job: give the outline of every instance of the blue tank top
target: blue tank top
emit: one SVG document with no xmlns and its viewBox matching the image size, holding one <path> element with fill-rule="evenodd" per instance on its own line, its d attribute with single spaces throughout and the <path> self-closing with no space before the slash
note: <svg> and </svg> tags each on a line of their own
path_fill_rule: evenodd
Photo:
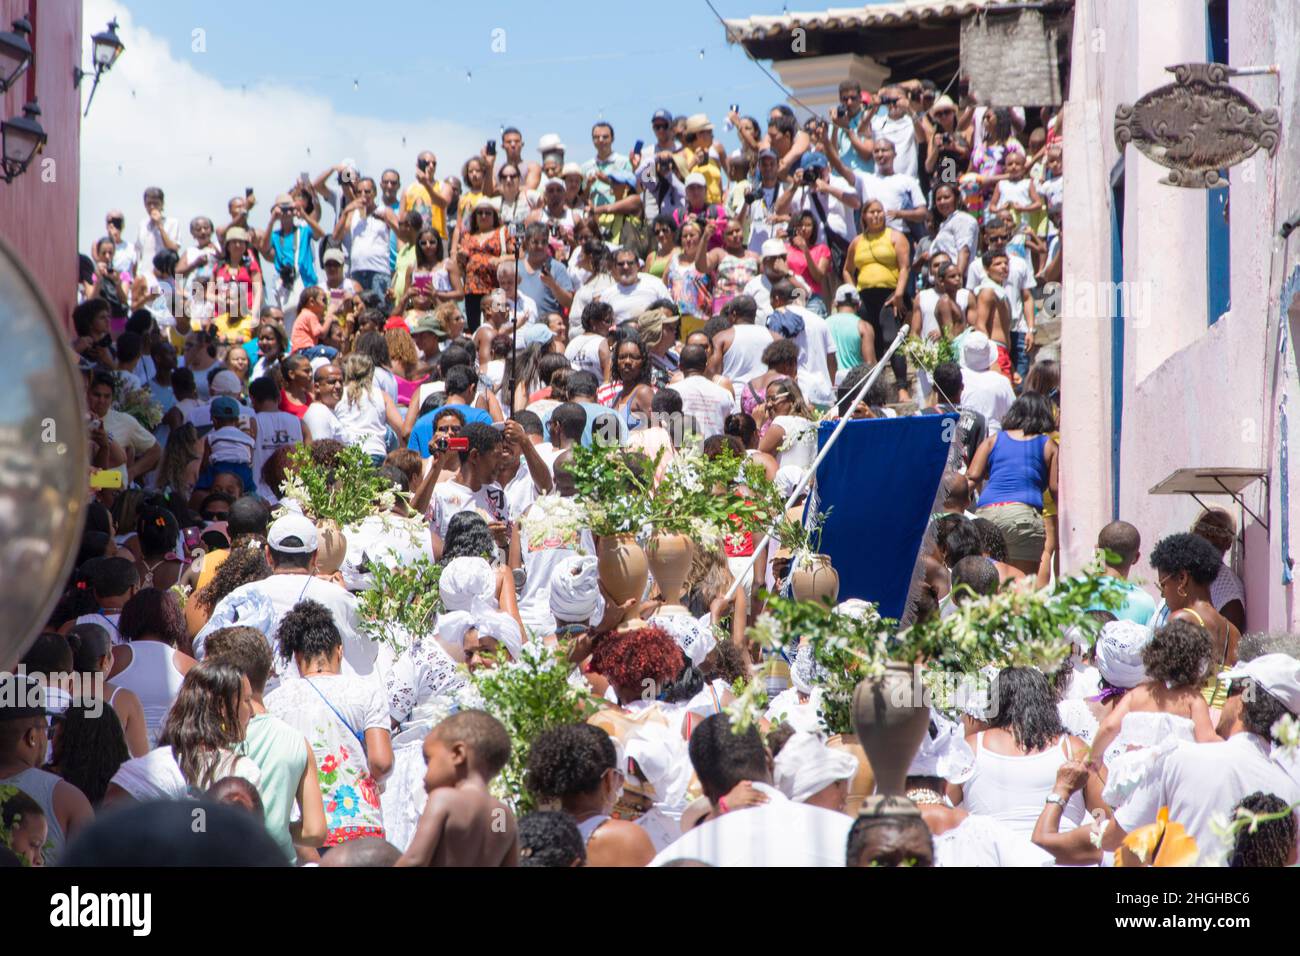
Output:
<svg viewBox="0 0 1300 956">
<path fill-rule="evenodd" d="M 1048 481 L 1048 467 L 1044 457 L 1044 447 L 1049 435 L 1038 435 L 1022 440 L 1013 439 L 1005 432 L 999 432 L 989 458 L 987 483 L 979 498 L 979 506 L 1008 503 L 1024 503 L 1040 511 L 1043 506 L 1043 491 Z"/>
</svg>

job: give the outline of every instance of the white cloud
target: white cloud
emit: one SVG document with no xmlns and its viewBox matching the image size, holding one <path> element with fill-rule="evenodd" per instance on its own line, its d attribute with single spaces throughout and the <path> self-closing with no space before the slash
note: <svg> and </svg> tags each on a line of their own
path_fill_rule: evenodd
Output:
<svg viewBox="0 0 1300 956">
<path fill-rule="evenodd" d="M 125 211 L 127 238 L 133 237 L 143 213 L 142 192 L 152 184 L 164 189 L 168 214 L 181 219 L 183 243 L 189 243 L 188 222 L 195 215 L 208 215 L 220 224 L 226 220 L 226 201 L 252 186 L 260 198 L 253 224 L 263 226 L 275 195 L 287 189 L 303 170 L 313 176 L 348 157 L 365 172 L 376 177 L 388 165 L 400 171 L 404 186 L 414 179 L 416 153 L 427 148 L 437 152 L 440 171 L 450 175 L 463 157 L 476 154 L 490 132 L 426 117 L 394 122 L 336 111 L 326 98 L 250 79 L 245 89 L 226 86 L 202 71 L 204 56 L 173 51 L 169 43 L 137 25 L 127 7 L 112 0 L 85 0 L 83 28 L 88 36 L 116 16 L 125 51 L 111 72 L 103 77 L 88 117 L 82 121 L 79 251 L 89 253 L 91 243 L 103 234 L 105 212 L 115 207 Z M 88 79 L 82 83 L 83 106 L 91 85 Z M 84 60 L 91 56 L 87 39 Z"/>
</svg>

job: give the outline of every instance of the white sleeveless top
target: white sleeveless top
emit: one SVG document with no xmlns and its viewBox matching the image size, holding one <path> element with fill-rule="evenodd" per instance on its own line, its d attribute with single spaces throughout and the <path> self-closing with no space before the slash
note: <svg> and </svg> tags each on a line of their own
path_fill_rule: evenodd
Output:
<svg viewBox="0 0 1300 956">
<path fill-rule="evenodd" d="M 1111 807 L 1128 806 L 1131 813 L 1140 813 L 1143 819 L 1153 819 L 1159 808 L 1158 783 L 1165 756 L 1175 748 L 1179 741 L 1194 742 L 1194 724 L 1190 718 L 1166 713 L 1137 711 L 1125 714 L 1114 748 L 1118 753 L 1106 752 L 1105 761 L 1108 771 L 1103 798 Z"/>
<path fill-rule="evenodd" d="M 362 396 L 362 400 L 355 403 L 351 400 L 346 389 L 335 407 L 334 412 L 345 432 L 349 444 L 360 445 L 368 455 L 386 455 L 387 416 L 383 390 L 372 383 L 368 394 Z"/>
<path fill-rule="evenodd" d="M 963 786 L 963 806 L 969 813 L 989 816 L 1004 823 L 1014 832 L 1026 838 L 1030 838 L 1043 809 L 1045 799 L 1055 786 L 1057 769 L 1069 758 L 1069 740 L 1064 734 L 1057 744 L 1037 754 L 1016 756 L 994 753 L 983 746 L 984 733 L 980 732 L 975 741 L 975 764 L 972 776 Z M 1072 795 L 1063 812 L 1060 830 L 1066 832 L 1082 824 L 1088 816 L 1081 791 Z"/>
<path fill-rule="evenodd" d="M 917 300 L 920 308 L 922 319 L 922 325 L 920 335 L 922 339 L 927 339 L 931 332 L 938 332 L 940 328 L 936 314 L 936 307 L 940 296 L 937 290 L 930 288 L 924 288 L 917 295 Z M 970 300 L 970 293 L 968 289 L 962 288 L 954 295 L 954 300 L 963 313 L 968 309 Z"/>
<path fill-rule="evenodd" d="M 275 497 L 270 488 L 263 482 L 262 474 L 265 463 L 280 447 L 301 443 L 303 436 L 301 420 L 293 413 L 278 411 L 257 412 L 254 417 L 257 429 L 256 446 L 252 463 L 252 470 L 258 493 L 269 500 Z"/>
<path fill-rule="evenodd" d="M 752 324 L 738 323 L 732 327 L 734 334 L 732 344 L 723 355 L 723 375 L 731 380 L 739 395 L 739 388 L 768 369 L 761 359 L 762 352 L 775 340 L 767 329 Z"/>
<path fill-rule="evenodd" d="M 565 355 L 574 371 L 589 371 L 596 376 L 599 381 L 602 377 L 602 370 L 599 353 L 599 346 L 605 339 L 599 334 L 584 332 L 571 340 L 565 351 Z"/>
<path fill-rule="evenodd" d="M 146 641 L 131 642 L 131 661 L 123 671 L 113 678 L 113 684 L 133 691 L 140 699 L 146 722 L 146 730 L 150 747 L 155 747 L 161 727 L 181 687 L 183 676 L 175 666 L 175 648 L 158 641 Z"/>
</svg>

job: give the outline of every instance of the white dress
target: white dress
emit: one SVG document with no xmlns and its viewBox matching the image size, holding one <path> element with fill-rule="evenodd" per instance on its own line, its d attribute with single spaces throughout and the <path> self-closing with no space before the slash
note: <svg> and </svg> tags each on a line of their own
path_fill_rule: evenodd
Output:
<svg viewBox="0 0 1300 956">
<path fill-rule="evenodd" d="M 394 764 L 380 796 L 386 839 L 404 852 L 413 837 L 427 798 L 424 786 L 425 763 L 422 750 L 424 738 L 432 728 L 458 708 L 457 693 L 467 685 L 465 670 L 455 663 L 432 636 L 414 642 L 399 655 L 385 676 L 385 690 L 391 719 L 399 725 L 392 737 Z"/>
<path fill-rule="evenodd" d="M 989 816 L 970 814 L 957 826 L 933 837 L 935 867 L 1028 867 L 1053 865 L 1055 858 L 1024 837 L 1014 832 L 1005 824 Z"/>
<path fill-rule="evenodd" d="M 783 441 L 777 450 L 778 467 L 795 466 L 806 471 L 817 455 L 817 424 L 799 416 L 776 416 L 773 420 L 773 425 L 781 426 L 785 433 Z"/>
<path fill-rule="evenodd" d="M 1159 809 L 1159 781 L 1165 757 L 1182 741 L 1195 742 L 1194 725 L 1190 718 L 1159 712 L 1129 712 L 1123 719 L 1114 749 L 1119 752 L 1112 758 L 1108 749 L 1105 761 L 1109 772 L 1102 798 L 1113 808 L 1126 805 L 1126 812 L 1140 815 L 1144 819 L 1154 819 Z"/>
</svg>

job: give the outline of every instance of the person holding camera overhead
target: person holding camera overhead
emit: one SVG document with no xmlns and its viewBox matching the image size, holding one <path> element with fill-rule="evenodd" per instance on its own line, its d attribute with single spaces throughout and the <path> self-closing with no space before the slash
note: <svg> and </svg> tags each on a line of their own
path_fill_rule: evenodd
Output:
<svg viewBox="0 0 1300 956">
<path fill-rule="evenodd" d="M 917 177 L 919 169 L 917 146 L 926 142 L 925 130 L 916 112 L 920 105 L 921 91 L 919 81 L 908 81 L 909 90 L 904 90 L 902 86 L 889 86 L 880 90 L 880 101 L 887 109 L 887 115 L 873 117 L 871 124 L 873 142 L 885 138 L 894 144 L 896 152 L 895 171 L 906 176 Z"/>
<path fill-rule="evenodd" d="M 373 291 L 385 296 L 392 278 L 389 257 L 390 231 L 396 231 L 398 224 L 396 214 L 389 208 L 377 202 L 377 187 L 374 178 L 364 177 L 357 181 L 356 189 L 357 197 L 342 210 L 334 231 L 334 239 L 343 241 L 348 248 L 351 267 L 351 277 L 365 291 Z"/>
<path fill-rule="evenodd" d="M 868 108 L 859 83 L 853 80 L 845 80 L 839 84 L 838 95 L 840 105 L 829 115 L 834 128 L 830 133 L 830 148 L 827 153 L 839 158 L 844 165 L 857 172 L 872 173 L 875 169 L 871 123 L 876 111 Z M 846 179 L 852 178 L 841 171 Z"/>
<path fill-rule="evenodd" d="M 313 246 L 313 237 L 318 240 L 326 238 L 326 234 L 317 220 L 306 211 L 302 194 L 284 193 L 276 198 L 267 228 L 261 233 L 259 251 L 265 259 L 272 262 L 274 267 L 266 294 L 266 303 L 285 312 L 287 326 L 291 326 L 298 298 L 304 288 L 318 285 Z"/>
</svg>

